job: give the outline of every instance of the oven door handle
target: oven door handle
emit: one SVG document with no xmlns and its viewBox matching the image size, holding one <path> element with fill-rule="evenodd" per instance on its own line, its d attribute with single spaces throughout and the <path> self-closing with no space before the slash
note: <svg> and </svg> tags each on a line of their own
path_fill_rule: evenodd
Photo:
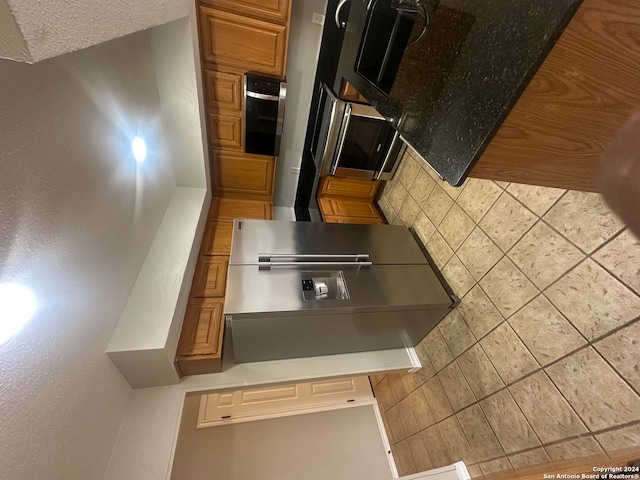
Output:
<svg viewBox="0 0 640 480">
<path fill-rule="evenodd" d="M 338 145 L 333 159 L 330 168 L 330 175 L 334 176 L 338 167 L 339 159 L 341 158 L 346 136 L 350 121 L 352 108 L 351 104 L 347 103 L 345 107 L 344 115 L 344 119 L 339 136 Z"/>
<path fill-rule="evenodd" d="M 378 180 L 384 171 L 386 166 L 390 159 L 393 148 L 395 144 L 398 140 L 400 135 L 398 131 L 395 131 L 394 135 L 387 151 L 384 159 L 380 167 L 374 176 L 374 180 Z"/>
</svg>

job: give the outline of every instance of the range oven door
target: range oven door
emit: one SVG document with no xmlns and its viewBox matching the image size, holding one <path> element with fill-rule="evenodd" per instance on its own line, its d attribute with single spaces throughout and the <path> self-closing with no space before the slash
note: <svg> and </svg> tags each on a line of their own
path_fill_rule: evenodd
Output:
<svg viewBox="0 0 640 480">
<path fill-rule="evenodd" d="M 315 121 L 314 134 L 312 145 L 312 154 L 320 175 L 338 175 L 370 179 L 388 180 L 394 173 L 397 159 L 402 152 L 404 145 L 390 123 L 371 106 L 348 102 L 338 99 L 325 84 L 321 91 L 320 107 Z"/>
</svg>

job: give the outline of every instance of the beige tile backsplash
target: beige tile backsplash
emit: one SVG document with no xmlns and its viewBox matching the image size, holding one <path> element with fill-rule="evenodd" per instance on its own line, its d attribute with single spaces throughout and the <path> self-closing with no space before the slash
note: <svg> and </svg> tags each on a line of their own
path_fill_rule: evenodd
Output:
<svg viewBox="0 0 640 480">
<path fill-rule="evenodd" d="M 373 376 L 372 382 L 400 473 L 404 475 L 464 460 L 473 475 L 486 474 L 640 445 L 640 242 L 611 212 L 598 194 L 468 178 L 462 187 L 455 188 L 442 181 L 419 157 L 406 154 L 393 181 L 388 182 L 378 203 L 390 223 L 412 226 L 458 297 L 462 304 L 415 348 L 423 366 L 418 372 Z"/>
</svg>

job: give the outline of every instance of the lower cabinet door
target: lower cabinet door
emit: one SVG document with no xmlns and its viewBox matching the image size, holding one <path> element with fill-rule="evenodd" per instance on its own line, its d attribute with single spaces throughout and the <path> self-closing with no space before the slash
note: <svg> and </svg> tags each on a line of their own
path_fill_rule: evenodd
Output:
<svg viewBox="0 0 640 480">
<path fill-rule="evenodd" d="M 175 359 L 179 372 L 183 375 L 190 375 L 221 372 L 222 368 L 222 347 L 224 327 L 222 317 L 224 298 L 207 298 L 203 299 L 191 299 L 186 312 L 182 328 Z"/>
<path fill-rule="evenodd" d="M 275 165 L 275 158 L 266 156 L 246 154 L 242 152 L 213 150 L 211 152 L 213 183 L 216 196 L 235 196 L 249 198 L 271 199 L 273 192 Z"/>
</svg>

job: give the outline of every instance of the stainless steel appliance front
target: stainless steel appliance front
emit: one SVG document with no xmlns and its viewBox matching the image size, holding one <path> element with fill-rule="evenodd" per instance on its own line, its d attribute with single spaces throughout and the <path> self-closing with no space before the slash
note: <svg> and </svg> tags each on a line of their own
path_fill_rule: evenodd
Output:
<svg viewBox="0 0 640 480">
<path fill-rule="evenodd" d="M 450 289 L 434 269 L 409 231 L 405 227 L 386 225 L 354 225 L 248 220 L 235 221 L 224 308 L 225 317 L 230 325 L 236 362 L 245 362 L 410 346 L 417 344 L 452 308 L 456 300 Z"/>
<path fill-rule="evenodd" d="M 320 176 L 340 174 L 359 178 L 389 180 L 395 172 L 399 158 L 407 147 L 388 121 L 371 106 L 342 100 L 336 97 L 327 85 L 321 84 L 319 106 L 315 122 L 311 152 Z"/>
</svg>

